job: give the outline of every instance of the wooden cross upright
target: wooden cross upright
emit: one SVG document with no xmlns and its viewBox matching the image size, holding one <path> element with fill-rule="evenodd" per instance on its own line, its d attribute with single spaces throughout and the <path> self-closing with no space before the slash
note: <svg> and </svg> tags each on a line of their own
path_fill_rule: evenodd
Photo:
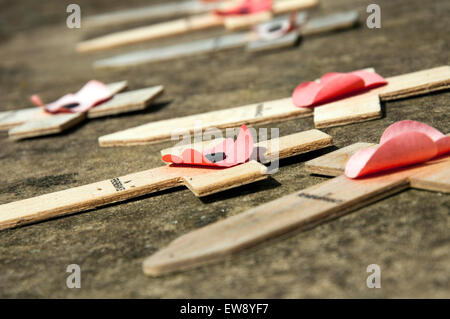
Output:
<svg viewBox="0 0 450 319">
<path fill-rule="evenodd" d="M 205 196 L 267 178 L 267 167 L 260 163 L 272 162 L 277 158 L 285 158 L 319 149 L 332 145 L 332 137 L 318 130 L 311 130 L 261 142 L 255 144 L 254 154 L 262 155 L 258 162 L 254 160 L 240 165 L 225 169 L 168 165 L 128 175 L 65 190 L 11 203 L 0 205 L 0 230 L 19 226 L 73 213 L 80 212 L 137 197 L 159 191 L 185 185 L 198 197 Z M 185 146 L 201 150 L 212 146 L 212 142 L 219 143 L 221 139 L 216 139 L 212 141 Z M 163 154 L 173 150 L 162 150 Z"/>
<path fill-rule="evenodd" d="M 77 52 L 89 52 L 103 50 L 126 45 L 148 41 L 159 38 L 215 27 L 224 26 L 230 30 L 248 28 L 259 23 L 271 20 L 273 16 L 295 11 L 305 10 L 313 7 L 318 4 L 318 0 L 275 0 L 271 11 L 267 11 L 241 16 L 233 16 L 225 17 L 210 13 L 175 20 L 115 33 L 110 34 L 78 43 L 77 48 Z"/>
<path fill-rule="evenodd" d="M 147 21 L 150 19 L 169 17 L 177 15 L 191 15 L 195 14 L 206 13 L 216 9 L 225 9 L 233 3 L 227 1 L 221 2 L 213 2 L 207 3 L 196 0 L 185 0 L 181 2 L 174 2 L 164 3 L 131 9 L 114 12 L 105 13 L 87 17 L 83 23 L 83 27 L 88 29 L 105 27 L 113 25 L 119 25 L 143 21 Z"/>
<path fill-rule="evenodd" d="M 298 41 L 299 37 L 312 35 L 346 29 L 355 26 L 358 20 L 358 11 L 348 11 L 350 12 L 339 13 L 313 19 L 306 22 L 307 16 L 306 12 L 301 12 L 296 15 L 296 21 L 299 28 L 275 39 L 266 40 L 260 39 L 257 33 L 253 31 L 249 32 L 243 32 L 221 36 L 216 38 L 205 39 L 187 43 L 182 43 L 169 46 L 137 51 L 99 60 L 93 63 L 95 68 L 118 68 L 139 65 L 153 62 L 170 60 L 193 55 L 209 53 L 243 46 L 247 44 L 247 51 L 251 52 L 277 49 L 294 46 Z M 290 15 L 286 16 L 278 17 L 269 23 L 276 26 L 289 21 Z"/>
<path fill-rule="evenodd" d="M 164 86 L 157 86 L 121 93 L 127 86 L 127 81 L 120 82 L 109 84 L 107 86 L 114 98 L 91 109 L 87 112 L 79 113 L 62 113 L 54 114 L 46 113 L 41 107 L 36 107 L 18 110 L 4 112 L 0 113 L 0 130 L 8 130 L 9 137 L 14 140 L 29 138 L 61 133 L 88 119 L 96 118 L 137 111 L 145 109 L 157 98 L 164 92 Z"/>
<path fill-rule="evenodd" d="M 123 146 L 147 144 L 170 139 L 173 130 L 181 127 L 192 133 L 199 125 L 204 130 L 212 127 L 223 128 L 235 127 L 245 124 L 258 124 L 275 122 L 297 118 L 308 117 L 314 115 L 314 123 L 316 128 L 330 127 L 366 121 L 382 117 L 381 101 L 391 101 L 447 89 L 450 87 L 450 66 L 443 66 L 435 68 L 388 78 L 388 84 L 365 93 L 357 95 L 331 103 L 326 104 L 313 108 L 299 108 L 294 105 L 291 97 L 277 100 L 253 104 L 232 108 L 153 122 L 100 137 L 99 142 L 100 146 Z"/>
<path fill-rule="evenodd" d="M 216 261 L 271 238 L 296 230 L 301 230 L 310 228 L 331 219 L 338 217 L 405 189 L 412 188 L 450 193 L 450 155 L 443 156 L 425 163 L 396 170 L 361 179 L 349 179 L 343 175 L 346 161 L 358 150 L 374 144 L 358 143 L 312 160 L 306 163 L 306 167 L 309 172 L 335 176 L 341 175 L 330 180 L 286 196 L 246 211 L 242 213 L 191 232 L 176 239 L 167 246 L 144 261 L 143 270 L 147 275 L 156 276 L 176 271 L 183 270 Z"/>
</svg>

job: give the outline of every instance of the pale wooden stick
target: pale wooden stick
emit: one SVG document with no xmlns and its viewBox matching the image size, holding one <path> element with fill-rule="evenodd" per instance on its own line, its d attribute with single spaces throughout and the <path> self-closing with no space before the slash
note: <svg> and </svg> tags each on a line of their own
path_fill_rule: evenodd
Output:
<svg viewBox="0 0 450 319">
<path fill-rule="evenodd" d="M 110 100 L 90 110 L 86 113 L 52 114 L 46 113 L 40 110 L 24 123 L 11 128 L 8 133 L 10 138 L 15 140 L 61 133 L 85 120 L 86 116 L 90 118 L 106 117 L 104 116 L 126 113 L 146 109 L 151 103 L 162 94 L 164 90 L 163 85 L 154 87 L 121 93 L 117 94 Z"/>
<path fill-rule="evenodd" d="M 45 117 L 52 116 L 45 112 L 39 107 L 33 107 L 29 108 L 5 112 L 3 117 L 0 112 L 0 130 L 8 130 L 16 126 L 23 124 L 28 121 L 35 119 L 41 119 Z M 127 81 L 121 81 L 112 83 L 106 85 L 110 91 L 112 95 L 115 95 L 122 91 L 126 89 L 128 85 Z"/>
<path fill-rule="evenodd" d="M 164 3 L 126 10 L 106 13 L 87 17 L 83 22 L 83 28 L 96 28 L 114 25 L 119 25 L 143 21 L 147 21 L 150 19 L 168 17 L 178 15 L 188 15 L 204 13 L 208 12 L 212 10 L 219 9 L 230 6 L 230 4 L 219 2 L 203 3 L 197 0 L 188 0 L 180 2 L 174 2 Z"/>
<path fill-rule="evenodd" d="M 89 110 L 87 114 L 88 118 L 95 118 L 143 110 L 147 108 L 152 102 L 163 94 L 164 90 L 162 85 L 121 93 L 116 95 L 110 100 L 104 103 Z"/>
<path fill-rule="evenodd" d="M 86 185 L 7 204 L 0 205 L 0 230 L 44 220 L 55 217 L 83 211 L 137 197 L 162 190 L 184 185 L 188 187 L 195 195 L 201 197 L 257 181 L 268 177 L 266 166 L 255 161 L 250 162 L 230 168 L 224 169 L 170 165 Z M 283 137 L 279 139 L 274 139 L 255 145 L 267 147 L 263 156 L 264 162 L 274 158 L 274 154 L 279 153 L 279 157 L 282 158 L 322 148 L 333 144 L 330 136 L 317 130 L 313 130 Z M 274 145 L 278 146 L 277 150 L 273 149 Z"/>
<path fill-rule="evenodd" d="M 305 163 L 305 168 L 309 173 L 330 176 L 338 176 L 343 174 L 345 169 L 345 165 L 352 155 L 358 151 L 375 145 L 376 144 L 371 143 L 367 143 L 359 142 L 361 143 L 356 143 L 337 150 L 311 160 Z"/>
<path fill-rule="evenodd" d="M 357 143 L 352 145 L 351 145 L 311 160 L 305 163 L 306 170 L 311 173 L 330 176 L 338 176 L 344 173 L 346 163 L 351 156 L 359 150 L 375 145 L 377 144 L 365 143 Z M 427 171 L 426 173 L 417 174 L 410 178 L 411 184 L 413 188 L 417 188 L 434 191 L 450 192 L 450 175 L 445 169 L 431 174 Z M 429 162 L 440 162 L 442 158 L 438 158 Z"/>
<path fill-rule="evenodd" d="M 4 112 L 0 118 L 0 131 L 6 131 L 14 127 L 22 124 L 31 119 L 36 118 L 39 116 L 43 116 L 46 112 L 43 112 L 41 108 L 37 107 L 29 108 Z"/>
<path fill-rule="evenodd" d="M 210 13 L 206 14 L 195 16 L 138 28 L 114 33 L 82 42 L 78 43 L 77 48 L 77 52 L 88 52 L 108 49 L 115 47 L 148 41 L 154 39 L 183 33 L 225 25 L 227 19 L 235 20 L 234 16 L 226 18 Z M 316 0 L 282 0 L 278 6 L 276 1 L 272 13 L 276 15 L 297 10 L 304 10 L 316 6 L 318 1 Z M 261 22 L 261 14 L 243 16 L 239 20 L 239 26 L 242 27 L 246 24 L 247 27 L 251 27 L 256 21 Z M 271 14 L 265 16 L 266 20 L 271 18 Z M 259 19 L 254 19 L 256 15 Z"/>
<path fill-rule="evenodd" d="M 332 145 L 333 141 L 331 136 L 317 129 L 311 129 L 313 130 L 304 131 L 273 139 L 259 142 L 254 145 L 255 149 L 253 154 L 253 158 L 258 160 L 263 163 L 268 163 L 277 159 L 287 158 L 326 147 Z M 161 155 L 163 156 L 168 154 L 180 156 L 186 148 L 192 148 L 202 152 L 213 147 L 223 141 L 225 139 L 221 138 L 209 141 L 205 141 L 184 145 L 177 146 L 161 150 Z M 256 150 L 261 153 L 263 154 L 257 154 Z"/>
<path fill-rule="evenodd" d="M 255 38 L 255 34 L 251 32 L 242 32 L 238 33 L 225 35 L 216 38 L 204 39 L 187 43 L 182 43 L 164 47 L 159 47 L 145 50 L 141 50 L 104 59 L 99 60 L 94 62 L 94 68 L 117 68 L 133 66 L 148 63 L 176 59 L 182 57 L 228 49 L 239 47 L 244 45 Z"/>
<path fill-rule="evenodd" d="M 9 137 L 13 140 L 17 140 L 34 137 L 51 135 L 58 134 L 71 128 L 77 125 L 86 119 L 86 113 L 63 113 L 61 114 L 56 114 L 44 116 L 30 120 L 20 125 L 11 128 L 8 132 Z"/>
<path fill-rule="evenodd" d="M 360 122 L 382 117 L 380 100 L 409 97 L 435 91 L 448 89 L 450 82 L 450 66 L 443 66 L 432 69 L 406 74 L 400 77 L 387 78 L 388 85 L 371 91 L 332 103 L 324 104 L 313 109 L 296 107 L 290 97 L 273 101 L 252 104 L 234 108 L 210 112 L 172 119 L 153 122 L 100 137 L 99 142 L 100 146 L 126 146 L 153 143 L 169 139 L 174 130 L 182 128 L 187 132 L 192 132 L 197 128 L 206 129 L 215 127 L 220 129 L 239 126 L 245 124 L 268 123 L 314 115 L 315 126 L 328 127 Z"/>
<path fill-rule="evenodd" d="M 313 111 L 310 109 L 298 108 L 293 105 L 291 98 L 290 98 L 248 105 L 240 107 L 216 111 L 149 123 L 141 126 L 100 137 L 99 142 L 100 146 L 126 146 L 152 143 L 170 139 L 174 130 L 178 129 L 182 129 L 186 132 L 192 133 L 196 129 L 204 129 L 215 127 L 220 128 L 237 127 L 243 124 L 269 123 L 278 120 L 282 120 L 302 117 L 311 116 Z"/>
<path fill-rule="evenodd" d="M 146 275 L 154 276 L 187 269 L 216 261 L 271 238 L 276 237 L 294 230 L 304 230 L 326 221 L 343 215 L 409 187 L 421 187 L 418 181 L 438 180 L 443 187 L 434 190 L 449 192 L 450 180 L 450 156 L 441 159 L 403 170 L 359 180 L 354 180 L 341 176 L 262 205 L 242 213 L 194 231 L 180 237 L 172 242 L 165 248 L 145 260 L 143 264 L 143 269 Z M 434 189 L 438 183 L 433 183 Z"/>
<path fill-rule="evenodd" d="M 323 105 L 314 109 L 314 123 L 315 127 L 320 128 L 346 125 L 354 123 L 363 122 L 374 119 L 380 118 L 382 114 L 380 99 L 378 95 L 370 92 Z"/>
<path fill-rule="evenodd" d="M 340 30 L 353 27 L 356 23 L 358 19 L 358 14 L 355 10 L 350 12 L 334 14 L 328 16 L 312 19 L 301 28 L 291 32 L 277 39 L 265 40 L 260 40 L 257 33 L 253 32 L 243 32 L 221 36 L 216 38 L 204 39 L 187 43 L 182 43 L 169 46 L 143 50 L 128 53 L 109 58 L 99 60 L 94 62 L 94 68 L 117 68 L 140 65 L 146 63 L 170 60 L 183 57 L 235 48 L 247 45 L 247 51 L 260 51 L 279 48 L 290 47 L 297 43 L 299 37 L 304 36 Z M 306 21 L 307 16 L 305 12 L 300 12 L 297 16 L 298 25 Z M 274 24 L 290 19 L 290 15 L 277 18 L 270 22 Z"/>
</svg>

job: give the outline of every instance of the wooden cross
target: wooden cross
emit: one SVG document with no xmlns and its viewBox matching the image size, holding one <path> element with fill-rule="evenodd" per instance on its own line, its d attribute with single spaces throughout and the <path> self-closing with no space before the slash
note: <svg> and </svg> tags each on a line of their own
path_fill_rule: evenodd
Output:
<svg viewBox="0 0 450 319">
<path fill-rule="evenodd" d="M 346 161 L 358 150 L 374 144 L 358 143 L 313 160 L 306 163 L 306 167 L 310 172 L 335 176 L 340 175 L 332 179 L 254 208 L 242 213 L 191 232 L 176 239 L 167 246 L 144 261 L 143 268 L 146 275 L 155 276 L 194 267 L 213 262 L 274 237 L 296 230 L 308 229 L 324 222 L 338 217 L 405 189 L 412 188 L 450 193 L 450 155 L 444 156 L 425 163 L 361 179 L 354 180 L 341 175 L 344 171 Z"/>
<path fill-rule="evenodd" d="M 267 11 L 241 16 L 233 16 L 225 17 L 210 13 L 189 17 L 171 21 L 114 33 L 103 36 L 78 43 L 77 48 L 77 52 L 87 52 L 103 50 L 120 46 L 149 41 L 153 39 L 159 38 L 215 27 L 224 26 L 230 30 L 247 28 L 259 23 L 271 20 L 274 15 L 279 15 L 289 12 L 305 10 L 313 7 L 318 4 L 318 0 L 275 0 L 271 11 Z"/>
<path fill-rule="evenodd" d="M 233 3 L 227 4 L 228 1 L 220 2 L 213 2 L 207 3 L 196 0 L 186 0 L 181 2 L 174 2 L 164 3 L 137 8 L 89 16 L 83 21 L 83 27 L 88 29 L 105 27 L 113 25 L 117 26 L 122 24 L 133 23 L 150 20 L 150 19 L 170 17 L 177 15 L 191 15 L 195 14 L 206 13 L 216 9 L 224 9 Z"/>
<path fill-rule="evenodd" d="M 94 62 L 94 68 L 116 68 L 139 65 L 141 64 L 176 59 L 182 57 L 219 51 L 243 46 L 247 44 L 247 51 L 251 52 L 277 49 L 294 46 L 298 41 L 299 37 L 346 29 L 355 26 L 358 20 L 358 11 L 352 11 L 348 12 L 334 14 L 319 18 L 312 19 L 306 23 L 307 14 L 303 11 L 296 16 L 297 25 L 303 26 L 277 39 L 266 40 L 260 39 L 256 32 L 243 32 L 207 39 L 200 40 L 188 43 L 183 43 L 169 46 L 137 51 L 100 60 Z M 289 20 L 289 16 L 277 17 L 271 24 L 276 25 Z"/>
<path fill-rule="evenodd" d="M 293 103 L 291 97 L 216 111 L 148 123 L 140 126 L 100 137 L 99 142 L 100 146 L 126 146 L 152 143 L 170 139 L 173 129 L 182 128 L 191 133 L 200 126 L 204 130 L 212 127 L 223 128 L 235 127 L 245 124 L 258 124 L 275 122 L 314 115 L 314 123 L 316 128 L 330 127 L 366 121 L 382 117 L 381 101 L 390 101 L 447 89 L 450 87 L 450 66 L 444 66 L 435 68 L 388 78 L 388 85 L 374 89 L 368 92 L 317 107 L 313 109 L 296 107 Z"/>
<path fill-rule="evenodd" d="M 87 112 L 79 113 L 64 113 L 52 114 L 46 113 L 41 107 L 36 107 L 12 111 L 8 111 L 0 113 L 0 130 L 8 130 L 9 137 L 15 140 L 61 133 L 88 119 L 137 111 L 145 109 L 157 98 L 164 92 L 164 86 L 157 86 L 121 93 L 127 86 L 127 81 L 120 82 L 109 84 L 107 86 L 114 98 L 91 109 Z"/>
<path fill-rule="evenodd" d="M 255 146 L 255 151 L 262 155 L 258 162 L 254 160 L 240 165 L 225 169 L 168 165 L 136 173 L 36 197 L 6 204 L 0 205 L 0 230 L 45 220 L 55 217 L 80 212 L 137 197 L 147 194 L 184 185 L 199 197 L 205 196 L 267 178 L 267 167 L 260 163 L 270 162 L 278 158 L 284 158 L 293 156 L 332 145 L 332 137 L 318 130 L 310 130 L 267 141 L 258 142 Z M 212 141 L 185 147 L 194 147 L 200 150 L 209 146 L 213 143 L 220 143 L 220 138 Z M 172 150 L 162 150 L 163 154 Z"/>
</svg>

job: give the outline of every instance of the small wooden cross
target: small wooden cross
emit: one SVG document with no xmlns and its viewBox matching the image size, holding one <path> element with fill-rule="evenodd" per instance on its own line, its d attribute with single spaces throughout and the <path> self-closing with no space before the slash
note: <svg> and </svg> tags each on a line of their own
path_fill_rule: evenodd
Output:
<svg viewBox="0 0 450 319">
<path fill-rule="evenodd" d="M 365 93 L 354 96 L 331 103 L 326 104 L 313 108 L 299 108 L 294 105 L 291 97 L 221 110 L 171 119 L 153 122 L 100 137 L 99 142 L 100 146 L 125 146 L 152 143 L 170 139 L 173 129 L 182 128 L 191 133 L 200 126 L 204 130 L 214 127 L 225 128 L 239 126 L 243 124 L 253 124 L 268 123 L 297 118 L 314 116 L 314 123 L 316 128 L 331 127 L 382 118 L 381 101 L 391 101 L 448 89 L 450 85 L 450 66 L 442 66 L 435 68 L 387 78 L 388 84 Z"/>
<path fill-rule="evenodd" d="M 273 4 L 272 10 L 241 16 L 233 16 L 225 17 L 210 13 L 203 14 L 148 26 L 110 34 L 78 43 L 77 48 L 77 52 L 89 52 L 103 50 L 126 45 L 148 41 L 159 38 L 200 30 L 216 27 L 224 26 L 229 30 L 233 30 L 247 28 L 259 23 L 271 20 L 273 16 L 295 11 L 305 10 L 314 7 L 318 4 L 318 0 L 276 0 Z"/>
<path fill-rule="evenodd" d="M 306 163 L 307 170 L 313 173 L 329 175 L 341 175 L 330 180 L 286 196 L 246 211 L 242 213 L 191 232 L 176 239 L 167 246 L 144 261 L 143 268 L 147 275 L 154 276 L 198 266 L 218 260 L 268 239 L 296 230 L 307 229 L 331 219 L 338 217 L 405 189 L 412 188 L 450 193 L 450 154 L 424 163 L 361 179 L 349 179 L 343 175 L 346 161 L 358 150 L 374 144 L 358 143 L 312 160 Z"/>
<path fill-rule="evenodd" d="M 94 62 L 94 67 L 99 69 L 106 68 L 119 68 L 160 61 L 165 61 L 193 55 L 202 54 L 240 47 L 246 45 L 249 52 L 277 49 L 294 46 L 298 41 L 299 37 L 346 29 L 355 26 L 358 20 L 358 11 L 350 11 L 312 19 L 306 22 L 307 15 L 304 11 L 296 15 L 297 24 L 303 26 L 296 30 L 292 31 L 285 35 L 275 39 L 266 40 L 260 39 L 257 33 L 253 32 L 243 32 L 207 39 L 186 43 L 182 43 L 164 47 L 136 51 L 100 60 Z M 276 25 L 290 20 L 290 16 L 284 16 L 275 19 L 268 23 Z"/>
<path fill-rule="evenodd" d="M 226 7 L 226 2 L 213 2 L 207 3 L 196 0 L 185 0 L 180 2 L 171 2 L 124 10 L 100 14 L 86 17 L 83 23 L 83 28 L 91 29 L 112 26 L 118 26 L 124 24 L 146 21 L 150 19 L 170 17 L 177 15 L 191 15 L 195 14 L 206 13 L 216 9 L 221 9 Z"/>
<path fill-rule="evenodd" d="M 253 160 L 244 164 L 225 169 L 168 165 L 136 173 L 40 196 L 6 204 L 0 205 L 0 230 L 19 226 L 73 213 L 80 212 L 137 197 L 147 194 L 184 185 L 190 189 L 196 196 L 201 197 L 257 181 L 268 177 L 267 167 L 260 163 L 270 162 L 280 158 L 284 158 L 293 156 L 332 145 L 332 137 L 316 129 L 261 142 L 255 144 L 254 154 L 263 155 L 257 161 Z M 184 146 L 196 148 L 200 150 L 209 146 L 213 142 L 209 141 L 203 143 Z M 170 149 L 161 151 L 164 153 L 174 151 Z M 215 139 L 214 143 L 219 143 L 221 139 Z"/>
<path fill-rule="evenodd" d="M 0 113 L 0 130 L 8 130 L 9 137 L 14 140 L 29 138 L 61 133 L 88 119 L 96 118 L 142 110 L 146 108 L 165 91 L 163 86 L 157 86 L 121 93 L 128 86 L 126 81 L 116 83 L 108 84 L 107 86 L 114 98 L 95 107 L 84 113 L 64 113 L 52 114 L 46 113 L 41 107 L 36 107 L 12 111 L 8 111 Z"/>
</svg>

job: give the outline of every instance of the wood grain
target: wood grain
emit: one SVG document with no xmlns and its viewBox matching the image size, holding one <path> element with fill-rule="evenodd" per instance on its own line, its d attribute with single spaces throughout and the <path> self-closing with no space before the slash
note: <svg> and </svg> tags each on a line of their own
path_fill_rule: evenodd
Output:
<svg viewBox="0 0 450 319">
<path fill-rule="evenodd" d="M 235 168 L 219 170 L 210 168 L 202 168 L 166 166 L 111 179 L 53 193 L 2 205 L 0 205 L 0 230 L 44 220 L 55 217 L 83 211 L 141 196 L 147 194 L 186 184 L 197 196 L 202 196 L 216 192 L 226 189 L 255 181 L 266 177 L 264 165 L 254 162 L 249 162 Z M 222 183 L 209 179 L 211 188 L 208 189 L 207 180 L 198 179 L 198 176 L 211 174 Z M 227 178 L 230 171 L 232 179 Z M 233 187 L 233 180 L 237 182 Z"/>
<path fill-rule="evenodd" d="M 294 230 L 306 229 L 332 218 L 337 217 L 371 202 L 375 198 L 379 198 L 400 191 L 408 186 L 407 178 L 401 177 L 373 180 L 362 184 L 345 178 L 341 176 L 304 190 L 281 198 L 197 230 L 180 237 L 158 252 L 144 261 L 143 268 L 146 275 L 156 276 L 197 266 L 218 260 L 269 239 Z"/>
<path fill-rule="evenodd" d="M 77 44 L 77 51 L 82 53 L 103 50 L 126 45 L 148 41 L 159 38 L 220 26 L 224 26 L 228 20 L 227 24 L 251 27 L 255 22 L 255 15 L 240 17 L 236 23 L 235 17 L 224 17 L 216 15 L 212 13 L 205 13 L 207 14 L 198 15 L 171 21 L 114 33 L 100 37 L 81 42 Z M 272 14 L 281 14 L 296 10 L 304 10 L 317 5 L 317 0 L 280 0 L 274 3 Z M 258 14 L 257 22 L 260 22 L 261 14 Z M 265 14 L 266 18 L 270 18 Z"/>
<path fill-rule="evenodd" d="M 124 113 L 132 112 L 146 109 L 153 101 L 163 94 L 164 90 L 164 86 L 156 86 L 154 87 L 147 88 L 121 93 L 116 95 L 110 100 L 102 104 L 91 109 L 88 113 L 88 118 L 95 118 Z"/>
<path fill-rule="evenodd" d="M 418 166 L 421 167 L 421 172 L 416 174 L 410 178 L 411 182 L 411 187 L 421 189 L 434 191 L 449 192 L 450 184 L 450 177 L 448 164 L 449 156 L 443 156 L 429 161 L 425 164 L 422 164 L 411 166 L 411 170 Z M 344 173 L 346 164 L 347 162 L 353 154 L 362 149 L 377 145 L 372 143 L 364 143 L 360 142 L 348 146 L 311 160 L 305 163 L 305 168 L 309 173 L 330 176 L 338 176 Z M 431 169 L 430 170 L 426 169 L 428 165 Z"/>
<path fill-rule="evenodd" d="M 131 112 L 146 109 L 149 104 L 163 93 L 165 87 L 159 86 L 154 87 L 117 94 L 110 100 L 90 110 L 86 113 L 69 113 L 51 114 L 44 112 L 40 108 L 36 108 L 38 112 L 33 117 L 22 124 L 15 126 L 9 130 L 8 134 L 11 139 L 16 140 L 34 137 L 44 136 L 61 133 L 77 125 L 87 118 L 96 118 L 111 115 Z"/>
<path fill-rule="evenodd" d="M 338 176 L 344 173 L 346 164 L 347 162 L 353 154 L 360 150 L 376 145 L 371 143 L 356 143 L 340 149 L 311 160 L 305 163 L 305 168 L 309 173 L 330 176 Z M 427 170 L 425 164 L 420 164 L 422 168 L 421 173 L 416 174 L 410 178 L 411 183 L 411 187 L 420 189 L 444 192 L 450 192 L 450 174 L 448 164 L 447 166 L 448 156 L 443 156 L 429 161 L 427 165 L 430 164 L 431 170 Z"/>
<path fill-rule="evenodd" d="M 165 248 L 146 259 L 143 264 L 144 273 L 150 276 L 156 276 L 186 269 L 217 261 L 225 257 L 270 239 L 295 230 L 298 231 L 308 229 L 324 222 L 338 217 L 405 189 L 410 186 L 410 178 L 419 178 L 423 180 L 435 179 L 442 175 L 446 175 L 445 179 L 448 183 L 450 164 L 450 155 L 438 162 L 431 162 L 410 168 L 369 178 L 354 180 L 341 176 L 278 199 L 194 231 L 180 237 L 172 242 Z"/>
<path fill-rule="evenodd" d="M 170 60 L 193 55 L 201 54 L 239 47 L 244 45 L 256 37 L 252 32 L 241 32 L 239 33 L 224 35 L 216 38 L 204 39 L 186 43 L 181 43 L 164 47 L 160 47 L 149 49 L 136 51 L 100 60 L 94 62 L 93 66 L 98 69 L 107 68 L 119 68 L 139 65 L 147 63 Z"/>
<path fill-rule="evenodd" d="M 333 140 L 331 136 L 317 129 L 313 129 L 263 141 L 255 143 L 252 157 L 263 163 L 268 163 L 275 160 L 294 156 L 327 147 L 333 145 Z M 222 142 L 225 138 L 216 138 L 216 139 L 182 145 L 177 146 L 161 150 L 161 156 L 170 154 L 180 157 L 184 150 L 191 148 L 203 152 Z"/>
<path fill-rule="evenodd" d="M 205 196 L 267 178 L 267 167 L 255 161 L 251 161 L 244 164 L 225 169 L 206 167 L 193 167 L 177 165 L 169 165 L 102 181 L 7 204 L 0 205 L 0 230 L 40 221 L 55 217 L 84 211 L 109 204 L 118 202 L 166 189 L 184 185 L 188 187 L 195 195 L 200 197 Z M 269 147 L 279 146 L 279 153 L 281 157 L 285 157 L 325 147 L 333 143 L 330 136 L 317 130 L 307 131 L 280 138 L 280 140 L 268 140 L 262 145 L 269 145 L 266 157 L 273 157 L 275 151 Z M 207 141 L 205 146 L 197 145 L 201 149 L 211 146 L 212 141 Z"/>
<path fill-rule="evenodd" d="M 193 55 L 202 54 L 240 47 L 246 45 L 246 50 L 250 52 L 278 49 L 293 46 L 298 40 L 298 36 L 303 36 L 340 30 L 353 27 L 358 18 L 358 14 L 354 10 L 349 12 L 334 14 L 328 16 L 311 19 L 300 29 L 292 32 L 278 39 L 266 40 L 260 40 L 256 32 L 242 32 L 224 35 L 219 37 L 199 40 L 187 43 L 180 43 L 168 46 L 136 51 L 108 58 L 95 61 L 93 67 L 98 69 L 107 68 L 120 68 L 161 61 L 165 61 Z M 297 16 L 298 23 L 302 25 L 305 21 L 307 16 L 305 12 L 300 12 Z M 289 15 L 277 17 L 269 23 L 280 23 L 281 21 L 289 19 Z"/>
<path fill-rule="evenodd" d="M 380 99 L 378 95 L 369 92 L 364 94 L 359 95 L 321 106 L 314 109 L 314 123 L 315 127 L 319 128 L 339 126 L 354 123 L 363 122 L 374 119 L 381 118 L 382 114 Z"/>
<path fill-rule="evenodd" d="M 42 108 L 37 107 L 29 108 L 5 112 L 3 116 L 0 115 L 0 130 L 9 130 L 14 127 L 23 124 L 28 121 L 35 119 L 40 119 L 51 115 L 43 111 Z M 128 81 L 121 81 L 112 83 L 106 85 L 110 91 L 113 96 L 120 92 L 126 89 L 128 85 Z"/>
<path fill-rule="evenodd" d="M 33 118 L 40 116 L 44 113 L 41 108 L 33 107 L 34 108 L 29 108 L 4 112 L 0 119 L 0 130 L 6 131 L 16 126 L 20 125 Z"/>
<path fill-rule="evenodd" d="M 450 66 L 443 66 L 435 68 L 387 78 L 388 85 L 372 90 L 367 93 L 315 108 L 314 121 L 317 128 L 333 127 L 380 118 L 382 116 L 381 107 L 375 99 L 370 100 L 370 96 L 379 96 L 380 101 L 391 101 L 426 94 L 437 91 L 445 90 L 450 87 Z"/>
<path fill-rule="evenodd" d="M 57 134 L 67 130 L 77 125 L 86 119 L 86 113 L 63 113 L 61 114 L 56 114 L 44 116 L 43 117 L 30 120 L 20 125 L 11 128 L 8 132 L 10 139 L 15 140 L 19 140 L 27 138 Z"/>
<path fill-rule="evenodd" d="M 149 123 L 133 128 L 100 137 L 99 142 L 100 146 L 126 146 L 153 143 L 169 139 L 173 131 L 181 128 L 186 132 L 192 132 L 196 126 L 204 130 L 215 127 L 220 129 L 239 126 L 244 124 L 268 123 L 313 115 L 313 109 L 295 107 L 290 96 L 284 99 L 247 105 L 239 107 Z M 404 75 L 400 77 L 387 78 L 390 85 L 372 90 L 362 95 L 357 95 L 338 102 L 325 104 L 314 108 L 315 123 L 321 127 L 328 127 L 353 123 L 374 119 L 381 116 L 381 109 L 378 98 L 387 99 L 408 97 L 429 92 L 447 89 L 450 81 L 450 66 L 444 66 L 429 70 L 425 70 Z"/>
<path fill-rule="evenodd" d="M 446 193 L 450 193 L 450 165 L 448 165 L 448 161 L 450 156 L 444 156 L 437 159 L 433 160 L 429 168 L 417 173 L 410 177 L 411 187 L 413 188 L 426 190 Z"/>
<path fill-rule="evenodd" d="M 255 161 L 250 161 L 248 163 L 232 167 L 225 170 L 221 169 L 217 169 L 206 175 L 199 175 L 187 177 L 184 177 L 184 183 L 196 196 L 201 197 L 209 195 L 247 184 L 267 178 L 267 167 Z"/>
<path fill-rule="evenodd" d="M 114 33 L 103 36 L 78 43 L 76 47 L 77 51 L 82 53 L 102 50 L 122 46 L 138 43 L 169 36 L 185 33 L 192 31 L 215 27 L 222 26 L 223 24 L 223 18 L 213 14 L 204 14 L 202 15 L 194 16 L 157 24 Z"/>
<path fill-rule="evenodd" d="M 345 166 L 347 162 L 353 154 L 362 149 L 370 147 L 377 144 L 370 143 L 366 143 L 360 142 L 345 147 L 308 161 L 305 164 L 305 168 L 309 173 L 330 176 L 338 176 L 343 174 L 345 170 Z"/>
<path fill-rule="evenodd" d="M 239 107 L 199 114 L 183 117 L 153 122 L 140 126 L 101 137 L 99 139 L 100 146 L 127 146 L 153 143 L 170 139 L 176 129 L 180 134 L 184 132 L 193 133 L 195 129 L 220 128 L 237 127 L 243 124 L 257 124 L 268 123 L 273 121 L 303 117 L 312 115 L 312 110 L 302 108 L 298 108 L 293 105 L 291 98 L 262 103 L 252 104 Z"/>
<path fill-rule="evenodd" d="M 441 66 L 434 68 L 420 71 L 397 76 L 388 78 L 388 85 L 380 88 L 376 90 L 382 101 L 388 101 L 406 98 L 430 93 L 432 92 L 444 90 L 450 88 L 450 66 Z"/>
</svg>

